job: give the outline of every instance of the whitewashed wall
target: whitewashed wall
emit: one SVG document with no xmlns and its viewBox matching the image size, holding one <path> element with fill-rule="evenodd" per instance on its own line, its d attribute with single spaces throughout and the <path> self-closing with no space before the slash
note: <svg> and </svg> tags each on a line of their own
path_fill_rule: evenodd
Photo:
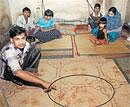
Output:
<svg viewBox="0 0 130 107">
<path fill-rule="evenodd" d="M 45 7 L 44 8 L 47 9 L 48 9 L 48 8 L 53 10 L 55 14 L 54 17 L 54 18 L 68 20 L 75 20 L 80 19 L 84 20 L 89 14 L 88 12 L 90 7 L 88 7 L 88 5 L 86 1 L 87 0 L 43 0 L 44 2 Z M 9 0 L 10 7 L 11 11 L 12 21 L 14 24 L 16 20 L 16 18 L 21 12 L 22 14 L 22 9 L 27 6 L 28 7 L 32 10 L 32 16 L 37 18 L 42 15 L 42 0 L 20 0 L 22 1 L 16 0 Z M 96 0 L 90 0 L 90 2 L 92 5 L 93 6 Z M 44 11 L 44 10 L 43 8 L 43 13 Z"/>
<path fill-rule="evenodd" d="M 106 10 L 106 9 L 108 10 L 108 8 L 112 7 L 112 6 L 116 7 L 121 14 L 123 23 L 125 19 L 125 16 L 126 16 L 126 9 L 128 9 L 126 8 L 127 7 L 128 0 L 102 0 L 106 2 L 104 4 L 107 4 L 107 3 L 109 4 L 108 6 L 108 8 L 104 7 L 104 10 Z M 110 4 L 108 3 L 108 1 L 112 1 L 112 3 Z M 105 8 L 106 8 L 106 9 Z"/>
<path fill-rule="evenodd" d="M 35 17 L 38 12 L 36 12 L 36 8 L 37 6 L 41 7 L 40 4 L 41 6 L 41 2 L 40 1 L 42 0 L 8 0 L 9 2 L 11 14 L 12 19 L 12 23 L 14 24 L 18 15 L 22 14 L 22 9 L 25 7 L 29 7 L 30 8 L 32 12 L 32 16 Z"/>
<path fill-rule="evenodd" d="M 48 9 L 48 8 L 53 10 L 55 14 L 54 17 L 58 19 L 71 20 L 85 20 L 85 18 L 87 18 L 89 14 L 89 11 L 91 11 L 90 7 L 88 5 L 87 0 L 43 0 L 44 2 L 45 7 L 42 6 L 42 0 L 8 0 L 9 2 L 10 7 L 11 11 L 12 22 L 15 23 L 17 15 L 18 16 L 21 12 L 22 14 L 22 9 L 26 6 L 30 8 L 32 11 L 32 16 L 36 18 L 36 19 L 40 16 L 42 15 L 42 8 Z M 110 0 L 113 2 L 108 6 L 115 6 L 120 11 L 122 15 L 122 19 L 126 18 L 125 17 L 126 6 L 127 0 Z M 89 0 L 90 3 L 93 7 L 95 3 L 100 1 L 100 2 L 102 1 L 102 12 L 105 13 L 106 7 L 106 5 L 109 0 L 93 0 Z"/>
<path fill-rule="evenodd" d="M 49 8 L 55 11 L 55 18 L 57 18 L 69 20 L 84 19 L 89 15 L 89 11 L 88 7 L 89 8 L 87 3 L 86 0 L 43 0 L 45 1 L 44 5 L 45 3 L 45 8 Z M 92 5 L 93 7 L 93 3 L 94 4 L 96 0 L 91 0 L 90 2 Z"/>
</svg>

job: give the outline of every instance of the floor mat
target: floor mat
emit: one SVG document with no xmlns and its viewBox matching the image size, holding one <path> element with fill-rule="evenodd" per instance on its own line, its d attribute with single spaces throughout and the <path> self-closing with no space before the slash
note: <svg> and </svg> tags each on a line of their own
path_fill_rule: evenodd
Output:
<svg viewBox="0 0 130 107">
<path fill-rule="evenodd" d="M 45 79 L 43 80 L 51 81 L 56 85 L 57 89 L 55 92 L 54 90 L 49 93 L 48 92 L 49 96 L 45 93 L 44 93 L 42 89 L 28 87 L 22 90 L 16 89 L 11 91 L 11 93 L 6 93 L 7 98 L 10 107 L 99 107 L 99 105 L 102 105 L 102 107 L 129 107 L 130 101 L 129 103 L 130 95 L 130 88 L 127 82 L 122 74 L 112 59 L 105 59 L 102 57 L 97 56 L 95 57 L 87 56 L 85 57 L 70 58 L 62 59 L 54 59 L 50 60 L 46 59 L 40 60 L 39 72 L 40 78 Z M 79 76 L 67 76 L 69 75 L 81 75 Z M 54 102 L 48 97 L 50 96 L 55 102 Z M 84 74 L 82 75 L 79 74 Z"/>
<path fill-rule="evenodd" d="M 130 53 L 129 49 L 126 47 L 124 43 L 123 44 L 120 40 L 114 41 L 116 42 L 111 43 L 108 45 L 103 45 L 95 46 L 90 42 L 89 37 L 92 35 L 90 34 L 85 34 L 82 36 L 76 36 L 75 39 L 79 54 L 82 55 L 104 55 L 119 54 L 126 54 Z"/>
<path fill-rule="evenodd" d="M 73 57 L 72 49 L 73 47 L 72 48 L 71 36 L 65 36 L 60 39 L 56 39 L 52 41 L 45 43 L 44 43 L 40 45 L 41 47 L 41 51 L 42 57 L 40 58 L 44 59 L 48 59 L 61 58 L 69 58 Z"/>
<path fill-rule="evenodd" d="M 114 60 L 117 65 L 124 75 L 126 79 L 128 82 L 129 84 L 130 82 L 130 57 L 125 57 L 121 58 L 114 58 Z"/>
</svg>

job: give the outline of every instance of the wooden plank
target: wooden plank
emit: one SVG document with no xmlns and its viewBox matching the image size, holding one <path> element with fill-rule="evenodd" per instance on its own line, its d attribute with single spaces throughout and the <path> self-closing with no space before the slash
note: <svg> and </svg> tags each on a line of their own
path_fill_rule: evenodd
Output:
<svg viewBox="0 0 130 107">
<path fill-rule="evenodd" d="M 119 40 L 115 41 L 116 42 L 111 43 L 108 45 L 100 45 L 95 47 L 91 41 L 90 43 L 89 37 L 92 35 L 86 34 L 83 36 L 76 36 L 75 38 L 79 54 L 82 55 L 102 55 L 106 54 L 104 55 L 119 54 L 126 54 L 130 53 L 129 49 Z"/>
<path fill-rule="evenodd" d="M 41 44 L 41 47 L 42 51 L 41 49 L 42 57 L 43 59 L 50 58 L 64 58 L 73 57 L 72 52 L 72 46 L 71 37 L 69 36 L 64 36 L 63 38 L 54 40 L 46 43 Z"/>
<path fill-rule="evenodd" d="M 44 49 L 42 50 L 46 49 L 45 50 L 49 49 L 47 50 L 54 49 L 72 49 L 71 39 L 70 36 L 64 36 L 64 37 L 60 39 L 56 39 L 45 43 L 41 44 L 41 49 Z"/>
</svg>

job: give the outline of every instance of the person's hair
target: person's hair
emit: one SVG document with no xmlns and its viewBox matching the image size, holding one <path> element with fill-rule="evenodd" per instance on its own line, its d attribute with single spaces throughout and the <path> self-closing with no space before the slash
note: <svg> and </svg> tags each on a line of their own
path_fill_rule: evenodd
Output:
<svg viewBox="0 0 130 107">
<path fill-rule="evenodd" d="M 100 10 L 101 6 L 99 3 L 96 3 L 94 7 L 94 8 L 99 7 Z"/>
<path fill-rule="evenodd" d="M 101 17 L 99 21 L 99 24 L 107 24 L 107 19 L 105 17 Z"/>
<path fill-rule="evenodd" d="M 26 8 L 23 8 L 23 13 L 25 11 L 29 11 L 30 14 L 31 12 L 31 11 L 28 7 L 24 7 Z"/>
<path fill-rule="evenodd" d="M 112 11 L 114 14 L 115 15 L 116 15 L 117 9 L 115 7 L 111 7 L 108 11 L 108 12 Z"/>
<path fill-rule="evenodd" d="M 8 33 L 10 38 L 12 38 L 23 33 L 25 33 L 25 37 L 27 35 L 26 32 L 27 31 L 23 28 L 19 26 L 15 25 L 13 25 L 10 29 Z"/>
<path fill-rule="evenodd" d="M 48 9 L 44 12 L 44 16 L 49 16 L 53 17 L 54 15 L 53 11 L 49 9 Z"/>
</svg>

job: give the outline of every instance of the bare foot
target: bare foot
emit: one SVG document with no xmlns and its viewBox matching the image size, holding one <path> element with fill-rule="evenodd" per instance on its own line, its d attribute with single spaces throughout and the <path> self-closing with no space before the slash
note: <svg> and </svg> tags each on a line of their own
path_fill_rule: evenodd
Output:
<svg viewBox="0 0 130 107">
<path fill-rule="evenodd" d="M 100 45 L 102 44 L 98 41 L 96 41 L 97 46 L 98 45 Z"/>
</svg>

